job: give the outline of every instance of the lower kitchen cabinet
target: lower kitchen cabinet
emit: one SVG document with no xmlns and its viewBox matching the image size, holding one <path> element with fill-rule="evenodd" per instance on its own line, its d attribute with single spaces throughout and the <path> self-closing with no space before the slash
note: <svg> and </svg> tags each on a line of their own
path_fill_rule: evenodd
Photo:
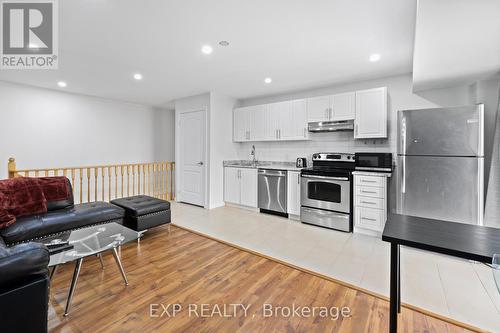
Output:
<svg viewBox="0 0 500 333">
<path fill-rule="evenodd" d="M 244 206 L 252 207 L 256 208 L 257 206 L 258 186 L 257 169 L 241 168 L 240 171 L 240 189 L 241 193 L 240 198 L 240 204 Z"/>
<path fill-rule="evenodd" d="M 225 167 L 224 170 L 224 201 L 228 203 L 244 206 L 255 208 L 257 207 L 257 169 L 247 168 Z"/>
<path fill-rule="evenodd" d="M 364 175 L 354 174 L 354 232 L 363 233 L 373 235 L 380 235 L 384 228 L 387 217 L 387 178 L 384 174 L 379 176 L 373 175 Z"/>
<path fill-rule="evenodd" d="M 300 198 L 300 172 L 294 171 L 288 171 L 287 176 L 287 214 L 299 216 L 300 214 L 301 201 Z"/>
</svg>

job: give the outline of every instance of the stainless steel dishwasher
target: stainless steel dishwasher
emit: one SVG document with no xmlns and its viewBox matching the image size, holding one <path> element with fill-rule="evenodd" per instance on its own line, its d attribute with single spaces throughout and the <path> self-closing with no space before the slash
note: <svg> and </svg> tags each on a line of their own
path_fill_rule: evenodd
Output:
<svg viewBox="0 0 500 333">
<path fill-rule="evenodd" d="M 258 206 L 262 212 L 277 213 L 281 215 L 286 215 L 287 211 L 287 172 L 283 170 L 259 169 L 258 172 Z"/>
</svg>

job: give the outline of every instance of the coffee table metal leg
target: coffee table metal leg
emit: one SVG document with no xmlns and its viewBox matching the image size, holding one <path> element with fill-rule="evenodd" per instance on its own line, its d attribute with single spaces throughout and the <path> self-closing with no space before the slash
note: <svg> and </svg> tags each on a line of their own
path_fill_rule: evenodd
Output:
<svg viewBox="0 0 500 333">
<path fill-rule="evenodd" d="M 100 261 L 101 267 L 103 270 L 104 268 L 104 264 L 102 256 L 102 253 L 100 253 L 96 256 L 98 256 Z"/>
<path fill-rule="evenodd" d="M 113 255 L 116 262 L 118 266 L 124 281 L 127 286 L 129 284 L 125 273 L 119 256 L 116 248 L 113 248 Z"/>
<path fill-rule="evenodd" d="M 148 230 L 147 229 L 139 232 L 138 233 L 137 243 L 139 244 L 141 239 L 143 236 Z"/>
<path fill-rule="evenodd" d="M 81 258 L 76 261 L 75 268 L 69 292 L 65 310 L 64 316 L 68 316 L 71 305 L 72 300 L 76 287 L 81 268 L 83 260 L 83 258 Z"/>
<path fill-rule="evenodd" d="M 52 280 L 53 276 L 54 276 L 56 271 L 58 267 L 58 265 L 54 265 L 56 266 L 53 266 L 51 271 L 50 274 L 50 280 Z"/>
</svg>

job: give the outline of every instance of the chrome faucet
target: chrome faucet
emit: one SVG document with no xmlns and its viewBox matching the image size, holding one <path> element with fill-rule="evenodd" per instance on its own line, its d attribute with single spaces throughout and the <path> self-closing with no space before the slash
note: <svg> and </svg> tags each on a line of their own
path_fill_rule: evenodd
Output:
<svg viewBox="0 0 500 333">
<path fill-rule="evenodd" d="M 252 145 L 252 149 L 250 155 L 252 156 L 252 160 L 253 164 L 256 164 L 257 162 L 256 156 L 255 145 Z"/>
</svg>

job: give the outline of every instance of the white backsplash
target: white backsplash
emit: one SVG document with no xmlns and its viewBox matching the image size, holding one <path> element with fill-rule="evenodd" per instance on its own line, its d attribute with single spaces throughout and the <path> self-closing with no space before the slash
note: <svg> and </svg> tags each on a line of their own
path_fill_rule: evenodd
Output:
<svg viewBox="0 0 500 333">
<path fill-rule="evenodd" d="M 306 157 L 310 163 L 313 153 L 322 152 L 337 152 L 344 153 L 367 152 L 392 152 L 394 155 L 396 151 L 396 141 L 391 139 L 354 140 L 353 136 L 353 132 L 331 132 L 327 133 L 310 133 L 310 140 L 306 141 L 291 141 L 269 142 L 251 142 L 238 144 L 238 159 L 249 159 L 253 144 L 256 149 L 256 157 L 258 160 L 281 161 L 295 161 L 297 157 Z"/>
</svg>

